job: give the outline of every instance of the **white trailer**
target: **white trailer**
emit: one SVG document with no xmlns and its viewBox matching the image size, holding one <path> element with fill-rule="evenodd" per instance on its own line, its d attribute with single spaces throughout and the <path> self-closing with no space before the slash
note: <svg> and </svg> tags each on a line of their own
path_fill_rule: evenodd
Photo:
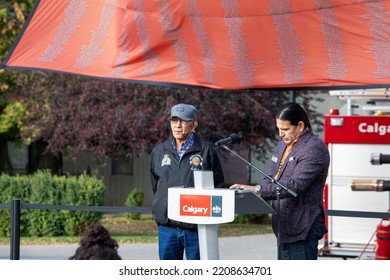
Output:
<svg viewBox="0 0 390 280">
<path fill-rule="evenodd" d="M 347 105 L 340 109 L 331 109 L 329 115 L 325 116 L 324 140 L 329 149 L 331 160 L 327 183 L 325 187 L 324 202 L 326 210 L 362 211 L 367 212 L 387 212 L 390 207 L 390 193 L 379 186 L 381 182 L 390 180 L 390 166 L 385 164 L 378 164 L 378 155 L 390 155 L 390 92 L 386 89 L 370 89 L 368 90 L 331 91 L 330 95 L 346 99 Z M 375 254 L 376 240 L 375 235 L 377 227 L 381 223 L 381 218 L 368 218 L 333 216 L 329 215 L 326 220 L 329 233 L 323 238 L 323 244 L 319 249 L 319 255 L 341 257 L 345 258 L 354 257 L 373 258 Z M 357 104 L 361 100 L 366 100 L 366 104 Z"/>
</svg>

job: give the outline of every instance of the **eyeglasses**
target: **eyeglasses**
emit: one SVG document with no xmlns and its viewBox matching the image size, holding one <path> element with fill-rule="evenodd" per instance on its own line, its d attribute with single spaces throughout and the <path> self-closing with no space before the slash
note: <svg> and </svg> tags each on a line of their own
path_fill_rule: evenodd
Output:
<svg viewBox="0 0 390 280">
<path fill-rule="evenodd" d="M 183 125 L 184 123 L 184 125 L 189 123 L 193 121 L 192 120 L 188 121 L 183 120 L 178 117 L 170 117 L 169 120 L 171 123 L 172 124 L 176 124 L 180 121 Z"/>
</svg>

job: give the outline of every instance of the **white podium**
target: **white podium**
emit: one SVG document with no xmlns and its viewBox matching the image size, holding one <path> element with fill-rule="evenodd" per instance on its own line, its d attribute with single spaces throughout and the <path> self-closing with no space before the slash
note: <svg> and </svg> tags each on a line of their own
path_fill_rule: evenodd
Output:
<svg viewBox="0 0 390 280">
<path fill-rule="evenodd" d="M 234 190 L 226 189 L 214 189 L 213 175 L 212 171 L 202 171 L 194 170 L 194 178 L 195 188 L 172 187 L 168 189 L 168 217 L 169 219 L 187 223 L 198 224 L 198 229 L 200 256 L 201 260 L 219 260 L 219 254 L 218 234 L 219 224 L 233 222 L 236 213 L 245 213 L 249 214 L 256 213 L 267 213 L 272 214 L 273 210 L 265 201 L 251 192 L 243 193 L 238 193 Z M 240 206 L 237 210 L 236 204 Z"/>
<path fill-rule="evenodd" d="M 201 260 L 219 260 L 219 255 L 218 234 L 219 224 L 231 222 L 234 220 L 234 210 L 235 196 L 234 191 L 227 189 L 214 189 L 213 175 L 212 171 L 202 171 L 194 170 L 194 178 L 195 188 L 191 188 L 173 187 L 168 189 L 168 218 L 174 220 L 187 223 L 198 224 L 198 229 L 200 256 Z"/>
</svg>

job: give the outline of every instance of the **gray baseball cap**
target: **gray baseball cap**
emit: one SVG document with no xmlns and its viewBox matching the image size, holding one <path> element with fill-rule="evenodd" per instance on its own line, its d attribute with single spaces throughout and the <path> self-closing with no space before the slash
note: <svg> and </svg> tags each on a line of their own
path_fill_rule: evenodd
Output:
<svg viewBox="0 0 390 280">
<path fill-rule="evenodd" d="M 171 116 L 169 117 L 178 117 L 183 120 L 185 121 L 189 121 L 197 119 L 196 118 L 197 109 L 192 105 L 186 104 L 176 104 L 178 105 L 174 105 L 171 109 Z"/>
</svg>

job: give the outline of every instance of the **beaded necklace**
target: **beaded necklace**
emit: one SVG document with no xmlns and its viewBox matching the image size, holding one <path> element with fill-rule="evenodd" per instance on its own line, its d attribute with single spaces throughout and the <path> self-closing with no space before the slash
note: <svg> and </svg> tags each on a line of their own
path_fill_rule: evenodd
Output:
<svg viewBox="0 0 390 280">
<path fill-rule="evenodd" d="M 274 177 L 274 179 L 278 179 L 280 172 L 284 162 L 288 155 L 290 153 L 298 139 L 295 141 L 290 145 L 286 146 L 285 150 L 284 151 L 280 162 L 278 168 L 277 172 Z"/>
</svg>

